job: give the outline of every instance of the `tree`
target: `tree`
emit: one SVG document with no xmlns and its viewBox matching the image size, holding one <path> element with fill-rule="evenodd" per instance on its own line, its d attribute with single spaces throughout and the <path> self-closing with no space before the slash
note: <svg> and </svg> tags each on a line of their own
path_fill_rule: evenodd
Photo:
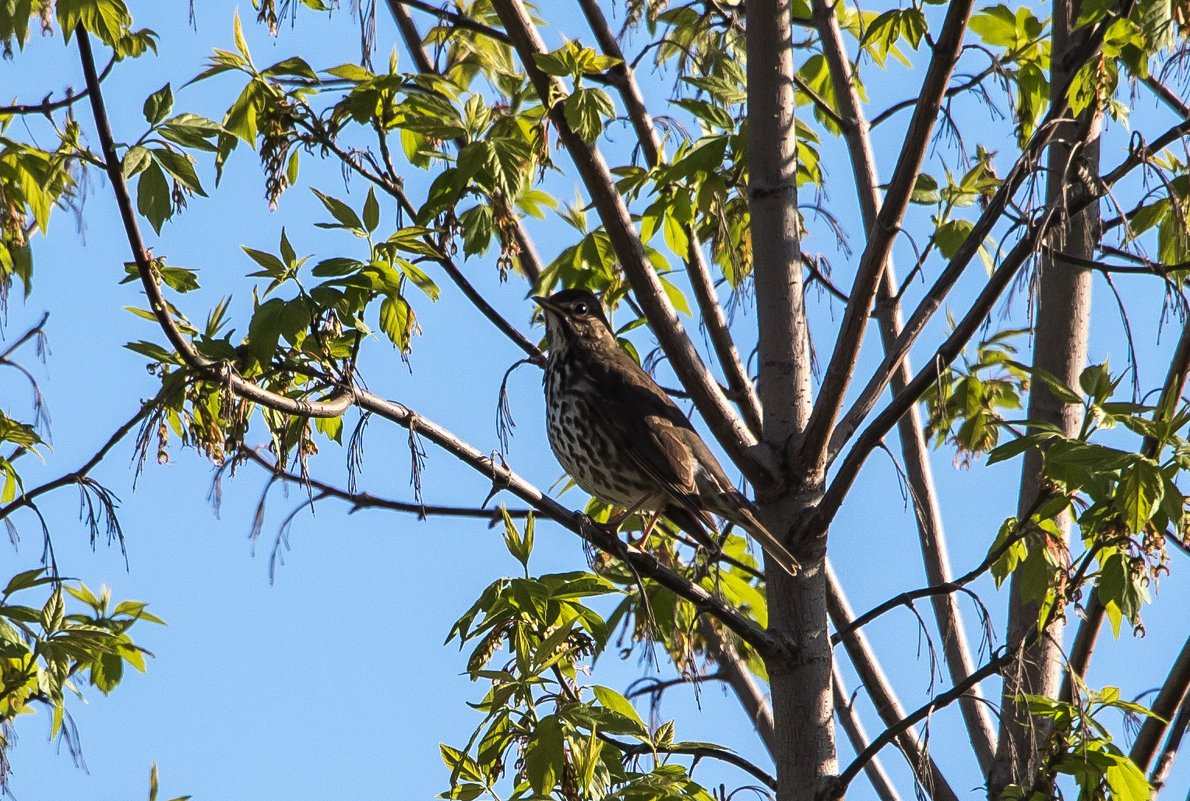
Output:
<svg viewBox="0 0 1190 801">
<path fill-rule="evenodd" d="M 42 443 L 37 427 L 5 411 L 6 518 L 72 481 L 113 521 L 116 509 L 89 471 L 140 422 L 139 458 L 192 446 L 225 476 L 253 464 L 306 496 L 280 528 L 278 548 L 297 511 L 325 501 L 495 523 L 524 575 L 493 580 L 448 634 L 470 651 L 466 670 L 485 689 L 473 738 L 442 747 L 451 797 L 704 798 L 750 782 L 782 799 L 843 797 L 863 772 L 877 797 L 956 798 L 978 785 L 992 798 L 1149 798 L 1167 779 L 1187 723 L 1188 645 L 1146 640 L 1143 659 L 1170 665 L 1156 695 L 1131 685 L 1128 661 L 1091 666 L 1102 623 L 1143 633 L 1141 614 L 1159 577 L 1176 585 L 1186 532 L 1184 388 L 1190 365 L 1184 270 L 1190 259 L 1185 145 L 1190 109 L 1168 82 L 1182 74 L 1188 6 L 1182 2 L 1054 2 L 1048 9 L 921 1 L 878 12 L 823 2 L 626 3 L 620 37 L 595 0 L 529 10 L 520 0 L 479 0 L 443 8 L 409 0 L 357 4 L 361 58 L 321 65 L 295 54 L 266 65 L 236 16 L 229 46 L 218 47 L 183 90 L 172 78 L 133 113 L 113 114 L 108 75 L 137 69 L 167 38 L 137 27 L 122 0 L 17 1 L 0 8 L 0 34 L 17 62 L 32 55 L 31 20 L 73 48 L 84 82 L 65 97 L 3 107 L 1 254 L 5 292 L 45 272 L 35 240 L 57 208 L 83 210 L 84 175 L 107 177 L 92 203 L 114 201 L 132 259 L 124 266 L 156 334 L 129 344 L 158 380 L 150 399 L 84 469 L 31 489 L 13 462 Z M 642 515 L 611 531 L 611 510 L 593 500 L 580 514 L 524 476 L 507 442 L 512 423 L 504 386 L 466 398 L 475 417 L 498 403 L 501 454 L 461 437 L 427 411 L 369 390 L 367 380 L 392 364 L 380 336 L 408 360 L 419 347 L 419 318 L 434 301 L 474 308 L 523 362 L 541 367 L 543 357 L 509 292 L 545 294 L 563 285 L 600 290 L 623 344 L 682 398 L 755 495 L 766 526 L 788 542 L 805 569 L 793 578 L 764 567 L 742 537 L 727 530 L 720 553 L 702 551 L 672 527 L 638 541 Z M 37 703 L 64 719 L 69 675 L 85 675 L 106 693 L 119 664 L 144 657 L 125 632 L 148 613 L 72 588 L 93 613 L 71 619 L 86 640 L 37 662 L 60 635 L 64 581 L 51 557 L 45 568 L 17 575 L 3 596 L 47 586 L 47 611 L 4 605 L 6 660 L 22 669 L 20 684 L 5 680 L 0 722 Z M 288 223 L 274 252 L 245 242 L 246 279 L 207 266 L 220 296 L 251 291 L 251 308 L 217 299 L 202 325 L 190 322 L 199 275 L 147 247 L 146 222 L 165 247 L 197 206 L 250 163 L 258 155 L 269 208 L 281 209 L 308 173 L 326 236 Z M 614 643 L 647 659 L 663 655 L 674 678 L 649 686 L 655 704 L 677 684 L 722 681 L 739 700 L 773 766 L 674 733 L 683 722 L 644 722 L 626 695 L 588 679 Z M 931 692 L 904 705 L 912 673 L 890 681 L 868 636 L 898 606 L 912 609 L 929 644 Z M 391 469 L 361 459 L 371 420 L 407 430 L 413 501 L 358 491 L 356 481 Z M 489 498 L 453 506 L 422 490 L 422 461 L 430 445 L 472 470 Z M 529 559 L 545 519 L 579 537 L 589 564 L 538 575 Z M 919 539 L 925 582 L 906 582 L 880 528 L 906 502 Z M 1020 470 L 1016 505 L 993 523 L 958 506 L 1002 474 L 1001 462 Z M 936 486 L 929 445 L 970 470 L 958 502 Z M 319 476 L 328 442 L 345 447 L 351 471 L 345 486 Z M 873 488 L 871 457 L 897 429 L 896 471 Z M 280 22 L 300 5 L 260 0 L 257 19 L 286 45 Z M 980 555 L 955 576 L 942 521 L 946 524 Z M 971 753 L 931 747 L 930 727 L 952 720 Z M 906 758 L 910 785 L 898 787 L 878 757 L 893 743 Z M 390 18 L 411 66 L 374 48 Z M 470 368 L 462 345 L 453 361 L 428 370 L 453 386 Z M 216 112 L 185 111 L 190 91 L 222 97 Z M 983 634 L 973 637 L 961 597 L 973 599 Z M 844 590 L 880 601 L 856 615 Z M 652 63 L 666 84 L 646 86 L 640 67 Z M 832 271 L 823 236 L 849 263 Z M 1140 725 L 1130 747 L 1116 712 Z M 949 684 L 933 690 L 935 653 Z M 862 684 L 863 705 L 843 688 L 852 677 Z M 299 27 L 327 24 L 305 11 Z M 55 680 L 40 696 L 22 688 Z M 913 265 L 899 279 L 894 255 Z M 915 602 L 930 598 L 930 625 Z M 351 180 L 341 192 L 329 167 Z"/>
</svg>

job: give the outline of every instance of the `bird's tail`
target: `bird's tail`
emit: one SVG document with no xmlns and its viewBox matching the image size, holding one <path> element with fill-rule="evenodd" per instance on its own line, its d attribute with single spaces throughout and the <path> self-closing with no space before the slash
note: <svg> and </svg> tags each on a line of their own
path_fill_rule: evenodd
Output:
<svg viewBox="0 0 1190 801">
<path fill-rule="evenodd" d="M 749 512 L 750 521 L 740 521 L 742 527 L 761 545 L 767 556 L 787 573 L 792 576 L 797 574 L 801 568 L 800 564 L 788 549 L 752 515 Z"/>
<path fill-rule="evenodd" d="M 725 508 L 716 510 L 721 516 L 741 527 L 761 545 L 767 556 L 789 575 L 796 575 L 801 569 L 800 564 L 784 544 L 763 525 L 757 517 L 750 502 L 739 492 L 730 492 L 722 495 L 715 499 L 718 505 Z"/>
</svg>

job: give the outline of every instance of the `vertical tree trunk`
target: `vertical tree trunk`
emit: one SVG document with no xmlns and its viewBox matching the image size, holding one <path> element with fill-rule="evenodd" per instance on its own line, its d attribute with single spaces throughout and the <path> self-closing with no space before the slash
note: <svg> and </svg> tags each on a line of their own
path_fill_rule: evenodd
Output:
<svg viewBox="0 0 1190 801">
<path fill-rule="evenodd" d="M 996 799 L 1008 783 L 1029 783 L 1036 768 L 1037 748 L 1047 733 L 1043 720 L 1031 718 L 1015 698 L 1022 692 L 1054 697 L 1058 691 L 1061 671 L 1063 622 L 1055 621 L 1036 645 L 1026 650 L 1019 661 L 1005 672 L 1002 701 L 1002 720 L 996 756 L 989 779 L 989 796 Z M 1038 285 L 1034 338 L 1034 365 L 1049 372 L 1077 390 L 1079 374 L 1086 362 L 1091 300 L 1091 271 L 1047 255 L 1042 260 Z M 1048 151 L 1047 204 L 1061 210 L 1080 169 L 1098 172 L 1099 150 L 1097 110 L 1088 108 L 1078 119 L 1063 123 Z M 1053 4 L 1053 61 L 1050 74 L 1055 98 L 1060 98 L 1077 66 L 1066 63 L 1061 57 L 1077 48 L 1083 33 L 1071 29 L 1078 12 L 1079 0 L 1055 0 Z M 1092 206 L 1076 217 L 1063 220 L 1048 241 L 1050 248 L 1078 257 L 1092 259 L 1099 234 L 1098 207 Z M 1057 425 L 1068 436 L 1076 435 L 1081 424 L 1081 408 L 1062 403 L 1039 380 L 1031 385 L 1028 418 Z M 1038 605 L 1023 601 L 1019 576 L 1013 575 L 1006 642 L 1016 642 L 1038 624 Z M 1018 505 L 1018 516 L 1026 515 L 1040 493 L 1041 455 L 1034 450 L 1025 455 Z M 1055 522 L 1067 536 L 1070 519 L 1065 515 Z M 1030 547 L 1046 547 L 1043 542 L 1033 542 Z M 1084 136 L 1088 144 L 1080 148 Z"/>
<path fill-rule="evenodd" d="M 766 525 L 777 534 L 790 531 L 819 493 L 822 478 L 794 475 L 792 458 L 811 409 L 809 340 L 803 303 L 796 182 L 796 150 L 791 7 L 788 0 L 750 0 L 747 4 L 749 194 L 759 331 L 759 396 L 764 410 L 762 444 L 775 455 L 781 474 L 756 490 Z M 837 772 L 832 712 L 832 658 L 828 632 L 823 548 L 812 554 L 799 553 L 805 570 L 793 578 L 776 569 L 768 569 L 769 628 L 792 646 L 796 659 L 769 665 L 775 729 L 774 756 L 778 773 L 778 798 L 788 801 L 809 799 L 826 787 L 826 780 Z"/>
</svg>

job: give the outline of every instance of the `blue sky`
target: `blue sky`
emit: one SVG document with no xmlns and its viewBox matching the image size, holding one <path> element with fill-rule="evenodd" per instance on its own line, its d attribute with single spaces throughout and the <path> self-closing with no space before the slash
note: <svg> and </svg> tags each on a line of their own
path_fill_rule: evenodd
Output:
<svg viewBox="0 0 1190 801">
<path fill-rule="evenodd" d="M 47 718 L 20 720 L 11 790 L 16 799 L 126 799 L 146 792 L 150 762 L 160 766 L 163 798 L 189 793 L 202 800 L 295 797 L 430 797 L 448 786 L 437 743 L 463 744 L 480 719 L 463 701 L 480 699 L 485 689 L 462 676 L 467 657 L 443 641 L 452 624 L 491 580 L 520 570 L 494 531 L 479 523 L 365 511 L 352 515 L 330 500 L 295 518 L 274 583 L 269 581 L 269 556 L 278 526 L 304 495 L 272 488 L 263 534 L 255 545 L 246 538 L 267 476 L 249 465 L 223 484 L 220 514 L 210 504 L 211 466 L 194 453 L 175 450 L 170 465 L 147 465 L 134 490 L 128 441 L 95 474 L 119 496 L 128 557 L 102 541 L 92 550 L 71 489 L 43 503 L 62 573 L 144 602 L 170 625 L 139 628 L 137 640 L 155 654 L 146 675 L 130 675 L 109 699 L 92 690 L 73 709 L 88 770 L 76 769 L 63 749 L 47 742 Z M 48 364 L 25 360 L 41 383 L 52 417 L 52 451 L 45 466 L 23 462 L 26 484 L 35 485 L 83 462 L 155 387 L 141 357 L 121 347 L 132 339 L 162 340 L 151 324 L 121 310 L 141 301 L 135 285 L 119 285 L 128 251 L 105 180 L 93 174 L 81 231 L 67 213 L 54 216 L 49 238 L 35 242 L 35 292 L 29 300 L 11 299 L 3 336 L 10 340 L 50 310 Z M 243 274 L 253 269 L 239 245 L 274 251 L 283 225 L 299 254 L 340 255 L 356 243 L 309 227 L 325 215 L 306 185 L 363 203 L 358 181 L 345 188 L 338 170 L 305 158 L 300 182 L 271 214 L 263 200 L 263 177 L 251 154 L 241 146 L 213 198 L 199 198 L 149 243 L 171 263 L 196 268 L 204 289 L 178 300 L 191 319 L 201 320 L 222 294 L 231 293 L 242 331 L 251 299 Z M 485 451 L 499 448 L 493 421 L 500 378 L 520 353 L 483 322 L 442 275 L 442 299 L 417 305 L 423 331 L 407 368 L 385 341 L 365 346 L 365 377 L 373 391 L 421 411 Z M 180 91 L 213 47 L 230 48 L 233 2 L 201 3 L 192 30 L 183 4 L 134 3 L 136 21 L 161 33 L 161 54 L 119 66 L 104 88 L 118 140 L 140 135 L 142 99 L 170 80 L 182 109 L 219 118 L 240 87 L 227 77 Z M 875 455 L 834 527 L 830 553 L 858 611 L 923 582 L 914 527 L 888 458 Z M 1014 511 L 1017 463 L 957 471 L 944 450 L 935 459 L 956 573 L 980 562 L 1002 519 Z M 1187 594 L 1175 568 L 1146 617 L 1147 638 L 1103 639 L 1095 677 L 1135 694 L 1157 684 L 1184 637 Z M 318 69 L 358 58 L 357 25 L 344 10 L 330 18 L 303 11 L 275 40 L 251 23 L 254 13 L 246 4 L 239 8 L 258 65 L 299 53 Z M 698 696 L 683 688 L 666 696 L 660 719 L 676 718 L 679 739 L 718 741 L 767 764 L 736 701 L 711 685 Z M 518 427 L 507 457 L 517 471 L 548 488 L 561 473 L 544 441 L 539 373 L 525 366 L 509 382 Z M 927 653 L 910 614 L 891 614 L 867 631 L 909 708 L 922 702 L 931 688 Z M 26 51 L 0 67 L 5 94 L 29 103 L 81 80 L 75 49 L 35 38 Z M 361 488 L 385 497 L 412 499 L 405 432 L 375 421 L 368 429 Z M 1157 382 L 1176 337 L 1176 321 L 1158 335 L 1160 297 L 1138 282 L 1121 281 L 1140 353 L 1143 385 Z M 423 482 L 426 502 L 476 505 L 488 494 L 484 480 L 431 447 Z M 523 282 L 499 283 L 492 256 L 467 263 L 467 274 L 521 330 L 537 338 Z M 957 716 L 945 712 L 934 720 L 931 747 L 959 790 L 980 794 Z M 542 522 L 532 568 L 539 573 L 582 566 L 582 546 L 570 533 Z M 1124 367 L 1118 315 L 1101 291 L 1091 358 Z M 621 689 L 651 668 L 609 650 L 597 667 L 597 682 Z M 10 572 L 35 564 L 41 553 L 36 521 L 28 514 L 16 519 L 22 544 L 0 562 Z M 824 142 L 824 159 L 837 180 L 830 202 L 851 208 L 849 173 L 837 143 Z M 314 462 L 315 476 L 344 486 L 346 453 L 328 444 Z M 545 258 L 564 248 L 570 229 L 554 219 L 532 225 Z M 15 412 L 27 408 L 27 389 L 14 371 L 0 372 L 0 400 Z M 868 88 L 898 100 L 919 78 L 904 71 Z M 747 783 L 731 769 L 705 764 L 695 775 L 709 785 Z M 382 59 L 396 34 L 381 10 L 377 38 Z M 641 71 L 651 97 L 666 97 L 669 79 Z M 817 321 L 829 324 L 840 311 L 824 298 L 812 302 Z M 981 583 L 999 637 L 1001 595 Z M 883 170 L 890 173 L 897 137 L 881 135 Z M 899 778 L 906 774 L 898 754 L 886 749 L 883 762 Z M 737 319 L 745 347 L 754 320 L 746 306 Z M 870 732 L 880 729 L 861 692 L 857 702 Z M 1190 775 L 1183 765 L 1168 791 L 1185 792 Z M 566 203 L 574 193 L 560 178 L 550 188 Z M 840 276 L 855 260 L 831 251 Z M 861 779 L 848 798 L 867 799 L 871 791 Z M 199 172 L 211 192 L 214 173 L 205 162 Z M 623 148 L 631 135 L 624 129 L 612 137 Z M 575 491 L 564 498 L 575 507 L 585 502 Z M 408 177 L 415 198 L 425 184 Z"/>
</svg>

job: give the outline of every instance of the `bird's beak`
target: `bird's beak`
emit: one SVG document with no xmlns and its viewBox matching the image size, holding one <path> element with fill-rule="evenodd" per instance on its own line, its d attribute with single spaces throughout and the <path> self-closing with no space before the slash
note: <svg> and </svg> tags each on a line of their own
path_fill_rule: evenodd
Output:
<svg viewBox="0 0 1190 801">
<path fill-rule="evenodd" d="M 562 311 L 558 306 L 550 302 L 550 300 L 546 298 L 538 296 L 535 296 L 531 299 L 538 304 L 544 311 L 554 313 L 555 315 L 562 316 Z"/>
</svg>

